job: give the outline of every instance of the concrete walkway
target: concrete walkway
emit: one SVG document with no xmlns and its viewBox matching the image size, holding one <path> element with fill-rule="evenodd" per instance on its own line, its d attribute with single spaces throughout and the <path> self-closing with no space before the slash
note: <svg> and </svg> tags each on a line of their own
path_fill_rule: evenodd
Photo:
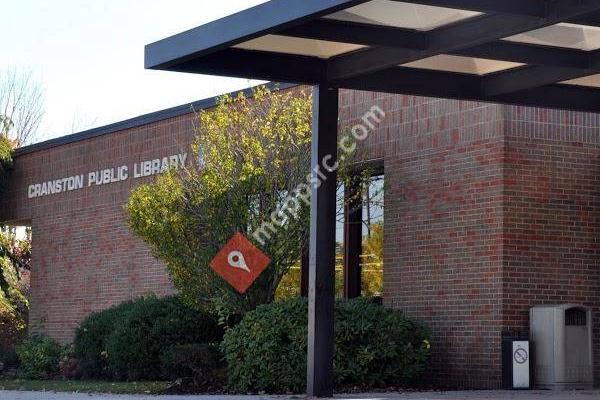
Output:
<svg viewBox="0 0 600 400">
<path fill-rule="evenodd" d="M 591 400 L 600 399 L 600 391 L 557 392 L 543 391 L 472 391 L 468 392 L 438 392 L 404 393 L 361 394 L 351 395 L 336 395 L 335 398 L 339 400 L 460 400 Z M 26 392 L 0 391 L 0 400 L 295 400 L 304 399 L 304 396 L 232 396 L 218 395 L 210 396 L 206 395 L 194 396 L 158 396 L 140 395 L 136 396 L 75 394 L 42 392 Z"/>
</svg>

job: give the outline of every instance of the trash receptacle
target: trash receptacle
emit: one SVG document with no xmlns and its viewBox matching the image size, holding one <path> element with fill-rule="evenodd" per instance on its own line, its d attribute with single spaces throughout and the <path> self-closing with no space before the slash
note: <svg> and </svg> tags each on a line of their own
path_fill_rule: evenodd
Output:
<svg viewBox="0 0 600 400">
<path fill-rule="evenodd" d="M 503 387 L 506 389 L 530 389 L 531 385 L 530 379 L 531 373 L 531 362 L 529 335 L 525 332 L 517 331 L 502 331 L 502 375 Z"/>
<path fill-rule="evenodd" d="M 530 308 L 530 326 L 531 338 L 535 346 L 536 361 L 535 370 L 535 383 L 536 387 L 548 389 L 589 389 L 593 387 L 593 358 L 592 354 L 593 344 L 592 317 L 591 309 L 582 305 L 567 304 L 559 305 L 541 305 Z"/>
</svg>

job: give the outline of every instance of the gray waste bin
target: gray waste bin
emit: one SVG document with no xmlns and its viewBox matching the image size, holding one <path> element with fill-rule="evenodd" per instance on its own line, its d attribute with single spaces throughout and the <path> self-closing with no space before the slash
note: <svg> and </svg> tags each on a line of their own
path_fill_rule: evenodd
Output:
<svg viewBox="0 0 600 400">
<path fill-rule="evenodd" d="M 587 389 L 593 387 L 592 326 L 592 314 L 590 308 L 580 305 L 565 304 L 561 305 L 546 305 L 531 307 L 530 312 L 530 336 L 534 345 L 535 363 L 535 387 L 555 389 Z"/>
</svg>

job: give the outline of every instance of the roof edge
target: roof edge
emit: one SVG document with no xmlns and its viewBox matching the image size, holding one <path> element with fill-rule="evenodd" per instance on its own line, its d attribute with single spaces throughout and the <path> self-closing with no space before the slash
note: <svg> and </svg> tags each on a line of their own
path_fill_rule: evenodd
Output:
<svg viewBox="0 0 600 400">
<path fill-rule="evenodd" d="M 195 110 L 201 110 L 210 108 L 215 106 L 219 98 L 225 95 L 234 95 L 238 93 L 243 93 L 247 96 L 251 96 L 253 89 L 261 85 L 257 85 L 248 88 L 227 93 L 165 109 L 95 128 L 72 134 L 67 135 L 22 147 L 15 150 L 12 156 L 16 157 L 61 146 L 118 132 L 124 130 L 134 128 L 191 113 Z M 265 85 L 271 90 L 284 90 L 298 85 L 294 84 L 269 82 Z"/>
<path fill-rule="evenodd" d="M 174 64 L 230 47 L 233 44 L 252 39 L 262 35 L 278 31 L 286 27 L 301 23 L 307 20 L 369 1 L 368 0 L 271 0 L 174 35 L 162 39 L 146 45 L 145 49 L 144 64 L 146 69 L 155 69 L 170 70 Z"/>
</svg>

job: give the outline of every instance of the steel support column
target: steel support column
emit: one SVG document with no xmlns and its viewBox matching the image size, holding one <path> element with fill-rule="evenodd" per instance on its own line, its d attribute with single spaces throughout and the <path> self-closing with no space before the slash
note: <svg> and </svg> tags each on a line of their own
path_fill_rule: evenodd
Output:
<svg viewBox="0 0 600 400">
<path fill-rule="evenodd" d="M 307 245 L 306 247 L 302 249 L 301 261 L 300 272 L 300 296 L 306 298 L 308 297 L 308 287 L 309 265 L 309 249 Z"/>
<path fill-rule="evenodd" d="M 360 256 L 362 252 L 362 200 L 360 184 L 357 182 L 352 182 L 346 186 L 344 193 L 344 292 L 345 298 L 355 298 L 361 296 L 361 273 Z"/>
<path fill-rule="evenodd" d="M 335 293 L 335 238 L 336 208 L 336 171 L 328 168 L 336 163 L 337 155 L 338 90 L 322 84 L 315 87 L 313 94 L 312 166 L 313 182 L 318 178 L 319 184 L 313 184 L 311 200 L 310 236 L 309 289 L 308 324 L 307 385 L 308 396 L 329 397 L 333 394 L 334 299 Z"/>
</svg>

